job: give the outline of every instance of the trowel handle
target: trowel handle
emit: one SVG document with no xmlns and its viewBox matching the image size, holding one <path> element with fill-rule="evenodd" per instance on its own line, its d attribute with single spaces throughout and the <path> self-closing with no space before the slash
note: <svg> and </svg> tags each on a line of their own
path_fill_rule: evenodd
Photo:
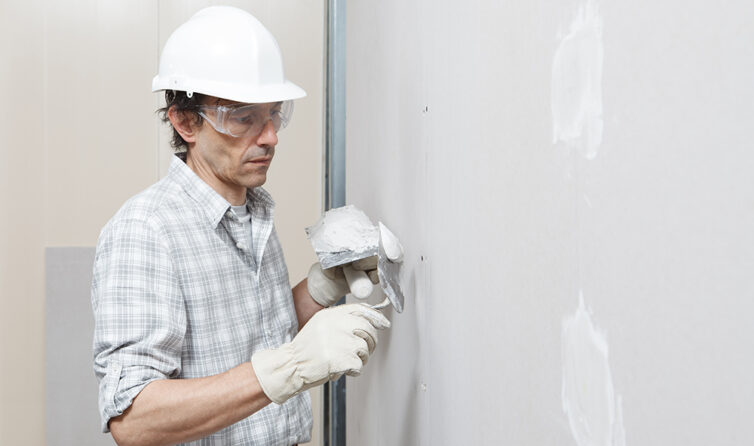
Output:
<svg viewBox="0 0 754 446">
<path fill-rule="evenodd" d="M 371 305 L 372 308 L 376 310 L 381 310 L 391 305 L 391 303 L 389 297 L 385 297 L 383 301 L 379 304 Z"/>
<path fill-rule="evenodd" d="M 363 271 L 355 270 L 351 264 L 342 266 L 343 271 L 352 295 L 360 299 L 365 299 L 371 295 L 373 289 L 373 285 L 367 274 Z"/>
</svg>

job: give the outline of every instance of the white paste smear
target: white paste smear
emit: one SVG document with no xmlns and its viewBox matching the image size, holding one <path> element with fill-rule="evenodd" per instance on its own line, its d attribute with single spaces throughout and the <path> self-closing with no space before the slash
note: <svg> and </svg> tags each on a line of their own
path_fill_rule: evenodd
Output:
<svg viewBox="0 0 754 446">
<path fill-rule="evenodd" d="M 563 37 L 553 60 L 551 87 L 551 104 L 553 119 L 553 143 L 563 142 L 569 148 L 576 149 L 588 159 L 595 159 L 602 140 L 603 125 L 602 84 L 603 51 L 602 34 L 602 21 L 594 0 L 588 0 L 580 8 L 570 27 L 568 33 Z"/>
<path fill-rule="evenodd" d="M 625 446 L 625 435 L 622 412 L 622 400 L 619 394 L 616 399 L 608 359 L 608 347 L 605 335 L 596 329 L 586 308 L 581 293 L 578 308 L 572 316 L 564 318 L 562 338 L 562 357 L 563 365 L 562 388 L 562 407 L 568 418 L 571 432 L 578 446 Z"/>
</svg>

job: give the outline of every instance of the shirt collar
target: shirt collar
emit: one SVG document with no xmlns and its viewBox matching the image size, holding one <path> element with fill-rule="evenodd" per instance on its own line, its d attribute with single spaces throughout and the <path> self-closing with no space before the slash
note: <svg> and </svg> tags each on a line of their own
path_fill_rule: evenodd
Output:
<svg viewBox="0 0 754 446">
<path fill-rule="evenodd" d="M 196 174 L 184 161 L 186 155 L 176 154 L 173 159 L 169 168 L 168 176 L 184 189 L 186 193 L 202 207 L 209 221 L 214 229 L 230 209 L 230 203 L 200 178 Z M 252 214 L 254 209 L 268 215 L 272 215 L 274 203 L 269 193 L 261 187 L 247 190 L 247 205 L 251 206 Z"/>
<path fill-rule="evenodd" d="M 247 204 L 253 207 L 257 207 L 261 208 L 265 210 L 272 210 L 275 205 L 274 201 L 271 196 L 266 190 L 261 187 L 257 187 L 252 189 L 247 189 Z"/>
</svg>

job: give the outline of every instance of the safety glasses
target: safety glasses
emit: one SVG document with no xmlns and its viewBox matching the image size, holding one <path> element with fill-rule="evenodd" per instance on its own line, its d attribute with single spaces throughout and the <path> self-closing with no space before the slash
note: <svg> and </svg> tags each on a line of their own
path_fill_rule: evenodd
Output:
<svg viewBox="0 0 754 446">
<path fill-rule="evenodd" d="M 251 136 L 259 135 L 266 126 L 268 121 L 272 122 L 273 128 L 277 132 L 286 126 L 290 120 L 293 109 L 293 101 L 284 101 L 278 103 L 266 104 L 232 105 L 228 106 L 220 105 L 200 105 L 198 114 L 204 118 L 217 132 L 234 137 Z"/>
</svg>

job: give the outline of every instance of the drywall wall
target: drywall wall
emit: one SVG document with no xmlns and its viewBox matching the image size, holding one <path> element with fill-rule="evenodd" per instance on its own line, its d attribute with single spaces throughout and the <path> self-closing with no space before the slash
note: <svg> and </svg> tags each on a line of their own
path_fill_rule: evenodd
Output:
<svg viewBox="0 0 754 446">
<path fill-rule="evenodd" d="M 700 1 L 631 2 L 522 0 L 503 2 L 404 1 L 347 3 L 347 202 L 384 221 L 406 244 L 403 281 L 407 307 L 401 315 L 388 310 L 392 323 L 362 376 L 348 380 L 347 443 L 362 445 L 575 445 L 582 446 L 750 444 L 754 435 L 754 379 L 754 231 L 754 154 L 749 133 L 754 119 L 753 3 L 739 0 L 719 6 Z"/>
<path fill-rule="evenodd" d="M 81 316 L 68 314 L 45 318 L 45 279 L 57 280 L 45 272 L 45 249 L 59 247 L 94 247 L 101 228 L 125 200 L 159 179 L 166 172 L 171 154 L 166 131 L 154 113 L 161 103 L 160 95 L 151 92 L 151 81 L 157 70 L 160 49 L 172 30 L 204 6 L 222 3 L 244 8 L 257 16 L 274 33 L 283 53 L 287 76 L 307 91 L 308 97 L 297 101 L 292 122 L 282 133 L 267 185 L 276 201 L 276 223 L 293 283 L 302 279 L 315 258 L 302 228 L 320 218 L 322 207 L 324 3 L 304 1 L 244 0 L 221 2 L 210 0 L 137 0 L 60 2 L 51 0 L 8 0 L 0 2 L 0 95 L 8 105 L 0 125 L 0 204 L 4 210 L 0 223 L 0 445 L 39 445 L 63 441 L 45 418 L 65 415 L 48 409 L 45 382 L 56 377 L 46 376 L 45 332 L 59 332 Z M 69 395 L 59 394 L 59 400 L 78 397 L 74 392 L 82 382 L 68 386 Z M 71 337 L 81 340 L 85 326 L 79 324 Z M 312 391 L 316 415 L 319 391 Z M 89 306 L 89 291 L 79 298 Z M 67 407 L 67 414 L 76 413 L 76 407 Z M 89 422 L 99 424 L 97 415 Z M 74 355 L 80 346 L 71 346 Z"/>
<path fill-rule="evenodd" d="M 48 434 L 45 444 L 51 446 L 86 445 L 115 445 L 111 435 L 102 435 L 99 423 L 93 422 L 99 419 L 98 402 L 98 384 L 91 367 L 92 350 L 91 346 L 94 323 L 89 300 L 81 298 L 90 292 L 95 248 L 71 248 L 60 247 L 45 249 L 45 265 L 46 279 L 45 318 L 47 322 L 45 333 L 45 429 Z"/>
</svg>

